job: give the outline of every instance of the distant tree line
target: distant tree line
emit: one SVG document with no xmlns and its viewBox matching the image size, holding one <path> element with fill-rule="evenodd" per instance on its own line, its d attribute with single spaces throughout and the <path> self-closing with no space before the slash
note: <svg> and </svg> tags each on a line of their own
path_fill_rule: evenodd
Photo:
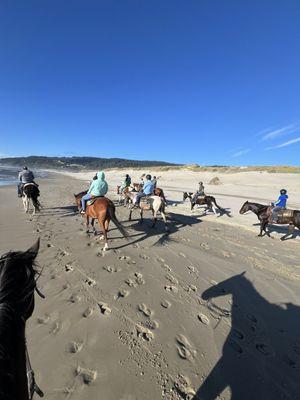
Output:
<svg viewBox="0 0 300 400">
<path fill-rule="evenodd" d="M 89 170 L 113 168 L 123 168 L 167 166 L 172 166 L 181 165 L 161 161 L 135 160 L 130 160 L 118 158 L 107 158 L 85 157 L 57 157 L 35 156 L 30 156 L 26 157 L 20 157 L 0 158 L 0 165 L 18 166 L 20 167 L 26 165 L 31 168 L 48 169 L 57 169 L 80 170 L 85 169 Z"/>
</svg>

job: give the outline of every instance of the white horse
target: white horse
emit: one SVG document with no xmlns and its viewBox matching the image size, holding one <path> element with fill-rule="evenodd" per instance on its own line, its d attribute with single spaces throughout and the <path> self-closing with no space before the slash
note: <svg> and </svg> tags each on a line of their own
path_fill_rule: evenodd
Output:
<svg viewBox="0 0 300 400">
<path fill-rule="evenodd" d="M 143 222 L 143 211 L 151 210 L 153 215 L 152 226 L 152 229 L 155 225 L 157 220 L 157 216 L 158 212 L 160 212 L 164 222 L 165 230 L 167 233 L 169 230 L 167 226 L 167 221 L 165 211 L 165 204 L 164 200 L 160 197 L 155 195 L 147 196 L 147 201 L 145 201 L 145 198 L 141 198 L 139 205 L 135 205 L 133 204 L 135 197 L 138 194 L 135 192 L 131 192 L 127 191 L 123 194 L 129 199 L 130 199 L 132 204 L 129 205 L 129 220 L 131 220 L 133 209 L 139 209 L 140 213 L 140 222 Z"/>
</svg>

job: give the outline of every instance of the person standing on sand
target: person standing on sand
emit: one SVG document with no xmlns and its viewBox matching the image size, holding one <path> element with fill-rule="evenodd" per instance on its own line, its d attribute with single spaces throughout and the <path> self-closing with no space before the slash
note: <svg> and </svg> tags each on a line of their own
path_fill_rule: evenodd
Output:
<svg viewBox="0 0 300 400">
<path fill-rule="evenodd" d="M 95 197 L 104 197 L 106 194 L 108 190 L 108 185 L 106 181 L 105 180 L 105 175 L 103 171 L 97 173 L 97 179 L 94 179 L 91 184 L 87 194 L 82 197 L 81 202 L 82 207 L 81 212 L 81 214 L 85 214 L 86 206 L 86 202 L 91 199 Z"/>
</svg>

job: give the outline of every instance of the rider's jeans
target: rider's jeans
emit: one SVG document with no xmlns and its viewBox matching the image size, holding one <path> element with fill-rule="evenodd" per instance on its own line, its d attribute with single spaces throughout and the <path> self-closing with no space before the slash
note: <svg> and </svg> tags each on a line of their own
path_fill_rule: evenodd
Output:
<svg viewBox="0 0 300 400">
<path fill-rule="evenodd" d="M 92 199 L 92 195 L 88 193 L 82 197 L 81 202 L 82 206 L 82 210 L 85 211 L 86 207 L 86 202 L 91 199 Z"/>
<path fill-rule="evenodd" d="M 273 221 L 277 221 L 278 217 L 277 212 L 283 209 L 283 207 L 277 206 L 276 206 L 272 209 L 272 219 Z"/>
</svg>

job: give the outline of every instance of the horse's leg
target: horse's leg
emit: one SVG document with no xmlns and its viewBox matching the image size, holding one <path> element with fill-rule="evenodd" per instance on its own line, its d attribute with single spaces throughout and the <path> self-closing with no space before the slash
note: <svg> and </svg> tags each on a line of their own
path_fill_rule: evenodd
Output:
<svg viewBox="0 0 300 400">
<path fill-rule="evenodd" d="M 106 209 L 105 211 L 98 215 L 98 219 L 99 225 L 101 229 L 103 234 L 100 238 L 100 239 L 104 239 L 104 246 L 103 251 L 106 251 L 108 248 L 107 233 L 105 228 L 106 214 Z"/>
<path fill-rule="evenodd" d="M 131 221 L 132 217 L 132 207 L 130 207 L 129 210 L 129 221 Z"/>
<path fill-rule="evenodd" d="M 144 223 L 143 222 L 143 210 L 140 206 L 140 224 Z"/>
<path fill-rule="evenodd" d="M 167 232 L 169 232 L 169 227 L 168 229 L 166 215 L 164 211 L 161 211 L 161 213 L 164 223 L 166 233 Z"/>
<path fill-rule="evenodd" d="M 86 212 L 85 219 L 86 229 L 86 233 L 89 233 L 89 217 Z"/>
<path fill-rule="evenodd" d="M 281 238 L 282 241 L 286 239 L 287 237 L 291 235 L 293 236 L 295 229 L 295 225 L 293 223 L 289 223 L 288 230 L 288 232 L 282 237 Z"/>
<path fill-rule="evenodd" d="M 271 237 L 269 232 L 267 232 L 266 228 L 268 224 L 268 220 L 263 220 L 261 221 L 260 230 L 260 234 L 257 236 L 261 237 L 263 236 L 263 232 L 269 236 L 270 237 Z"/>
<path fill-rule="evenodd" d="M 151 228 L 154 228 L 156 224 L 157 220 L 157 212 L 158 210 L 153 209 L 153 220 Z"/>
<path fill-rule="evenodd" d="M 95 220 L 93 217 L 91 220 L 91 225 L 93 230 L 93 234 L 96 236 L 97 235 L 97 231 L 94 224 L 95 224 Z"/>
</svg>

